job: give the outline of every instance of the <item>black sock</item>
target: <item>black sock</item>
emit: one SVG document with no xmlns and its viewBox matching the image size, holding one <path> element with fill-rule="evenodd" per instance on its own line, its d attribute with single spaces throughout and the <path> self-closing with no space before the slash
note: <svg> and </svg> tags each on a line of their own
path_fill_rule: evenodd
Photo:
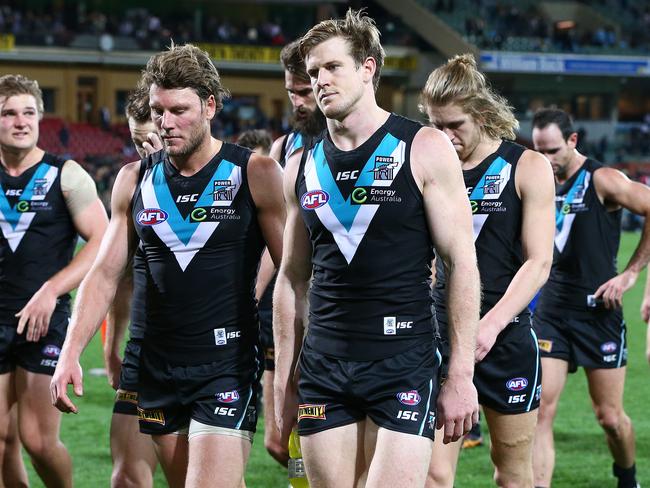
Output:
<svg viewBox="0 0 650 488">
<path fill-rule="evenodd" d="M 635 464 L 628 468 L 623 468 L 614 463 L 613 466 L 613 473 L 618 479 L 618 488 L 636 488 L 637 484 L 635 474 L 636 476 L 636 471 Z"/>
</svg>

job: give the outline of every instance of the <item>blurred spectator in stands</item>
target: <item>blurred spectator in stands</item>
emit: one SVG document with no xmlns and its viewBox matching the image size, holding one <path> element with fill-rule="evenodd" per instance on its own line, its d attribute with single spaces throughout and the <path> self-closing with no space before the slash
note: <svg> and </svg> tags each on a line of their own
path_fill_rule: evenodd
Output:
<svg viewBox="0 0 650 488">
<path fill-rule="evenodd" d="M 67 125 L 68 124 L 64 122 L 61 127 L 58 134 L 59 138 L 60 141 L 63 147 L 67 149 L 68 147 L 70 136 L 69 130 Z"/>
<path fill-rule="evenodd" d="M 100 127 L 105 131 L 110 131 L 111 127 L 111 116 L 110 111 L 107 106 L 103 106 L 100 110 Z"/>
</svg>

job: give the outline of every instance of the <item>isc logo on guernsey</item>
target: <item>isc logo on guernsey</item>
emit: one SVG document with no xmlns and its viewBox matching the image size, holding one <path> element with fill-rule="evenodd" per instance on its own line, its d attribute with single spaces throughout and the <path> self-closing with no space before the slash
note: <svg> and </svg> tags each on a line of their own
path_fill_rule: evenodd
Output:
<svg viewBox="0 0 650 488">
<path fill-rule="evenodd" d="M 155 208 L 145 208 L 138 213 L 136 217 L 138 223 L 143 226 L 151 226 L 159 224 L 166 221 L 169 215 L 164 210 Z"/>
<path fill-rule="evenodd" d="M 314 210 L 321 207 L 327 203 L 329 199 L 329 194 L 322 190 L 314 190 L 306 193 L 302 195 L 301 200 L 301 205 L 304 209 L 309 210 Z"/>
</svg>

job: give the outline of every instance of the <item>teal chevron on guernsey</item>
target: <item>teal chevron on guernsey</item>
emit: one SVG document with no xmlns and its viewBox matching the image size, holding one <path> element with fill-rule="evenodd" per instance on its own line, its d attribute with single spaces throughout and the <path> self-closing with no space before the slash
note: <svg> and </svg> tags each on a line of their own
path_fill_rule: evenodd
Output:
<svg viewBox="0 0 650 488">
<path fill-rule="evenodd" d="M 567 242 L 575 217 L 575 213 L 570 212 L 572 204 L 582 203 L 585 193 L 589 186 L 592 175 L 583 168 L 578 174 L 565 199 L 556 209 L 556 229 L 555 244 L 559 251 L 562 252 Z"/>
<path fill-rule="evenodd" d="M 42 162 L 38 167 L 24 189 L 19 198 L 17 203 L 12 207 L 6 197 L 4 188 L 0 185 L 0 227 L 12 251 L 15 252 L 37 212 L 29 211 L 29 204 L 23 202 L 37 201 L 44 200 L 59 172 L 58 168 Z"/>
<path fill-rule="evenodd" d="M 158 209 L 164 210 L 168 215 L 167 219 L 152 226 L 155 232 L 161 240 L 174 254 L 180 267 L 184 271 L 198 251 L 203 247 L 218 227 L 219 222 L 191 222 L 189 213 L 185 218 L 181 215 L 168 187 L 164 172 L 163 164 L 159 163 L 146 172 L 141 185 L 142 200 L 145 208 Z M 230 206 L 242 184 L 242 175 L 241 168 L 228 161 L 224 160 L 219 164 L 214 174 L 196 202 L 195 207 L 220 206 Z M 224 199 L 217 199 L 216 193 L 227 195 Z"/>
<path fill-rule="evenodd" d="M 321 190 L 328 193 L 329 199 L 325 205 L 315 209 L 319 219 L 332 234 L 341 252 L 348 263 L 350 263 L 374 216 L 381 204 L 370 204 L 362 205 L 352 202 L 352 194 L 344 198 L 333 176 L 323 148 L 323 141 L 319 141 L 308 154 L 305 166 L 305 178 L 307 191 Z M 402 167 L 405 159 L 406 143 L 388 133 L 366 162 L 359 174 L 355 187 L 386 187 L 390 186 Z M 382 179 L 376 177 L 377 172 L 383 169 Z M 387 164 L 384 159 L 391 160 Z"/>
</svg>

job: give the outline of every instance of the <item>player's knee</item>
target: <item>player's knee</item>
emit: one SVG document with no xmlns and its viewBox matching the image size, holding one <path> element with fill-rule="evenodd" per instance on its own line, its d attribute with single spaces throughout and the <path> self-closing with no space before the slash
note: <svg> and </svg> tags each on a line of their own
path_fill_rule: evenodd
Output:
<svg viewBox="0 0 650 488">
<path fill-rule="evenodd" d="M 432 461 L 429 466 L 427 477 L 426 488 L 453 488 L 454 482 L 454 477 L 455 473 L 449 463 L 445 463 Z"/>
<path fill-rule="evenodd" d="M 629 423 L 629 419 L 622 410 L 614 408 L 608 408 L 596 408 L 596 416 L 599 424 L 608 435 L 614 436 L 618 436 L 625 425 Z"/>
<path fill-rule="evenodd" d="M 111 478 L 111 488 L 136 488 L 144 486 L 152 486 L 152 476 L 150 472 L 148 473 L 143 471 L 139 473 L 129 469 L 125 466 L 116 466 L 113 471 Z"/>
<path fill-rule="evenodd" d="M 533 477 L 532 476 L 532 472 L 529 474 L 516 472 L 505 472 L 495 468 L 494 478 L 495 484 L 501 488 L 526 488 L 532 486 Z"/>
<path fill-rule="evenodd" d="M 22 442 L 25 449 L 31 457 L 37 460 L 46 460 L 54 457 L 54 453 L 62 444 L 57 440 L 51 441 L 41 436 L 35 435 L 22 438 Z"/>
</svg>

